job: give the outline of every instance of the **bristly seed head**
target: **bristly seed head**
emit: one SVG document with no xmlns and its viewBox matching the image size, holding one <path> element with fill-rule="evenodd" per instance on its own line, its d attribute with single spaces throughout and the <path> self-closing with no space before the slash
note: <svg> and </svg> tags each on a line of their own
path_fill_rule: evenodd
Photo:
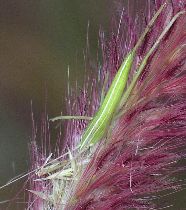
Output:
<svg viewBox="0 0 186 210">
<path fill-rule="evenodd" d="M 29 209 L 37 210 L 50 209 L 83 210 L 96 209 L 100 210 L 141 209 L 152 209 L 163 208 L 167 206 L 157 206 L 158 193 L 174 192 L 181 189 L 183 182 L 177 181 L 173 178 L 175 174 L 185 170 L 185 167 L 178 166 L 178 162 L 186 156 L 186 65 L 186 13 L 179 16 L 163 38 L 157 48 L 148 59 L 144 68 L 125 104 L 123 104 L 119 114 L 108 127 L 108 132 L 99 144 L 87 154 L 78 155 L 75 149 L 88 122 L 84 120 L 76 120 L 68 121 L 66 125 L 65 149 L 58 148 L 58 156 L 62 155 L 61 151 L 68 153 L 65 157 L 46 167 L 44 165 L 48 156 L 44 151 L 40 154 L 34 140 L 31 148 L 33 168 L 43 165 L 44 169 L 50 170 L 40 177 L 36 175 L 30 177 L 33 193 L 29 201 Z M 104 33 L 100 32 L 101 45 L 103 54 L 102 61 L 102 70 L 98 77 L 94 73 L 87 77 L 83 89 L 80 94 L 70 91 L 67 100 L 68 115 L 93 116 L 98 108 L 101 100 L 101 90 L 108 72 L 109 77 L 105 89 L 107 90 L 126 53 L 135 45 L 137 33 L 135 26 L 129 20 L 128 42 L 124 41 L 126 36 L 124 29 L 126 18 L 126 13 L 122 9 L 118 26 L 113 30 L 109 41 L 105 41 Z M 171 21 L 173 17 L 181 11 L 186 12 L 186 7 L 185 0 L 172 0 L 171 2 L 166 1 L 166 6 L 158 18 L 137 52 L 129 80 L 129 84 L 140 64 L 162 32 Z M 157 0 L 154 11 L 158 9 L 165 1 Z M 44 133 L 50 133 L 46 123 Z M 35 129 L 33 138 L 35 141 Z M 42 179 L 36 182 L 38 178 Z"/>
</svg>

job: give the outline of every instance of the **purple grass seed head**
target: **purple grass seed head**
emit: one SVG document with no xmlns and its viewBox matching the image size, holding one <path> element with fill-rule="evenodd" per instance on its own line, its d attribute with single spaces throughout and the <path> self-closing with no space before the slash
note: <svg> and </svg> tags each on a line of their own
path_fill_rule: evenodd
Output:
<svg viewBox="0 0 186 210">
<path fill-rule="evenodd" d="M 183 166 L 178 165 L 179 161 L 186 157 L 186 69 L 186 13 L 182 14 L 176 20 L 147 61 L 145 66 L 126 103 L 121 107 L 119 112 L 108 127 L 108 132 L 94 150 L 92 156 L 88 158 L 88 162 L 82 170 L 77 170 L 78 173 L 74 174 L 71 181 L 58 178 L 47 179 L 40 182 L 34 182 L 34 179 L 38 179 L 37 175 L 30 177 L 32 189 L 35 193 L 30 198 L 30 209 L 43 209 L 47 208 L 56 209 L 86 210 L 93 209 L 103 210 L 138 209 L 150 209 L 165 208 L 166 206 L 157 206 L 159 194 L 165 195 L 169 192 L 174 192 L 181 189 L 184 183 L 174 178 L 175 174 L 186 170 Z M 102 70 L 98 77 L 95 72 L 90 76 L 86 76 L 85 83 L 83 89 L 79 95 L 74 91 L 70 91 L 67 100 L 67 110 L 69 115 L 93 116 L 98 108 L 101 100 L 101 90 L 100 86 L 103 86 L 105 78 L 109 75 L 106 88 L 108 88 L 124 57 L 133 47 L 136 41 L 138 33 L 137 28 L 130 20 L 122 8 L 119 20 L 114 21 L 112 32 L 109 40 L 105 40 L 103 31 L 100 31 L 100 35 L 102 54 Z M 186 11 L 186 5 L 184 0 L 172 0 L 167 2 L 163 11 L 155 22 L 152 29 L 145 38 L 141 46 L 137 51 L 135 59 L 129 79 L 129 84 L 137 70 L 139 65 L 165 28 L 169 24 L 173 17 L 181 11 Z M 65 148 L 62 152 L 66 152 L 71 148 L 73 158 L 77 152 L 73 150 L 81 138 L 81 136 L 88 122 L 84 120 L 73 120 L 66 122 Z M 49 155 L 42 150 L 41 155 L 38 151 L 35 141 L 35 130 L 31 147 L 32 161 L 32 168 L 43 165 Z M 155 5 L 151 9 L 148 14 L 153 14 L 165 1 L 161 0 L 157 0 Z M 126 21 L 129 22 L 128 33 L 124 32 Z M 36 192 L 43 192 L 46 197 L 38 196 Z M 56 183 L 58 183 L 57 197 L 54 196 L 56 188 Z M 62 155 L 59 151 L 56 157 Z M 45 129 L 44 132 L 48 133 L 49 129 Z M 59 168 L 59 173 L 64 169 Z M 126 41 L 127 36 L 131 37 Z M 145 19 L 150 20 L 150 16 Z M 65 157 L 63 161 L 69 159 Z M 48 173 L 46 177 L 52 175 Z M 43 148 L 47 147 L 46 143 Z"/>
</svg>

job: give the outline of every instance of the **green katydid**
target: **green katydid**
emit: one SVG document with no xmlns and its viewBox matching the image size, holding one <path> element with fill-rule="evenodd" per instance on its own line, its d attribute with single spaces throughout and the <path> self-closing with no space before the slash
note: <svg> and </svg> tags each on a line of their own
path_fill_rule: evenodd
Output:
<svg viewBox="0 0 186 210">
<path fill-rule="evenodd" d="M 128 79 L 128 75 L 132 65 L 134 57 L 134 51 L 131 51 L 127 56 L 116 75 L 100 107 L 93 119 L 88 126 L 83 135 L 80 143 L 79 148 L 81 150 L 88 145 L 88 147 L 98 142 L 103 136 L 105 132 L 107 127 L 110 122 L 117 107 L 119 103 L 121 98 Z"/>
<path fill-rule="evenodd" d="M 84 148 L 88 148 L 92 145 L 96 144 L 104 135 L 108 126 L 112 120 L 113 116 L 119 105 L 125 88 L 127 83 L 129 73 L 133 63 L 136 51 L 144 39 L 144 38 L 151 28 L 155 21 L 162 11 L 166 4 L 165 2 L 159 9 L 151 20 L 135 46 L 128 54 L 121 65 L 103 101 L 100 107 L 95 115 L 92 119 L 85 131 L 78 146 L 78 147 L 81 152 Z M 53 121 L 63 119 L 82 119 L 89 120 L 92 118 L 85 116 L 62 116 L 51 119 Z"/>
<path fill-rule="evenodd" d="M 121 65 L 104 99 L 104 100 L 99 109 L 90 123 L 84 133 L 81 139 L 80 143 L 78 147 L 81 151 L 97 143 L 104 135 L 108 126 L 109 125 L 118 106 L 122 97 L 125 88 L 127 83 L 129 73 L 133 63 L 134 58 L 136 51 L 146 35 L 148 33 L 154 22 L 157 18 L 163 9 L 165 5 L 166 4 L 163 4 L 152 19 L 142 35 L 137 43 L 133 49 L 128 54 Z"/>
</svg>

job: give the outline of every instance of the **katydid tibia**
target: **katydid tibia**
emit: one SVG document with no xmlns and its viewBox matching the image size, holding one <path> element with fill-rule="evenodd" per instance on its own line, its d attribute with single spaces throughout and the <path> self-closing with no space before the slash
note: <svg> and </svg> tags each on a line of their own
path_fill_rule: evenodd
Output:
<svg viewBox="0 0 186 210">
<path fill-rule="evenodd" d="M 84 116 L 66 116 L 62 115 L 51 119 L 49 120 L 53 122 L 55 121 L 60 120 L 92 120 L 93 118 L 92 117 Z"/>
</svg>

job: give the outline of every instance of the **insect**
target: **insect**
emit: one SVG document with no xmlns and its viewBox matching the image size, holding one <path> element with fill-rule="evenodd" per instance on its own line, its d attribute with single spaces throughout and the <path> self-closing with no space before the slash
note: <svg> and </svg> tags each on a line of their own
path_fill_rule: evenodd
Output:
<svg viewBox="0 0 186 210">
<path fill-rule="evenodd" d="M 83 135 L 80 143 L 79 148 L 81 150 L 88 145 L 90 146 L 98 142 L 103 136 L 105 132 L 107 127 L 110 122 L 117 107 L 119 103 L 128 79 L 128 75 L 132 65 L 134 57 L 134 51 L 131 51 L 127 56 L 122 64 L 115 77 L 104 99 L 102 104 L 93 119 L 88 126 Z"/>
<path fill-rule="evenodd" d="M 129 73 L 132 66 L 136 51 L 153 24 L 163 9 L 166 4 L 163 4 L 154 16 L 147 27 L 137 43 L 133 49 L 128 54 L 121 65 L 104 99 L 103 102 L 92 120 L 85 131 L 81 139 L 80 143 L 78 147 L 80 151 L 81 151 L 97 143 L 104 135 L 108 126 L 110 123 L 117 108 L 120 103 L 125 88 L 127 83 Z"/>
</svg>

